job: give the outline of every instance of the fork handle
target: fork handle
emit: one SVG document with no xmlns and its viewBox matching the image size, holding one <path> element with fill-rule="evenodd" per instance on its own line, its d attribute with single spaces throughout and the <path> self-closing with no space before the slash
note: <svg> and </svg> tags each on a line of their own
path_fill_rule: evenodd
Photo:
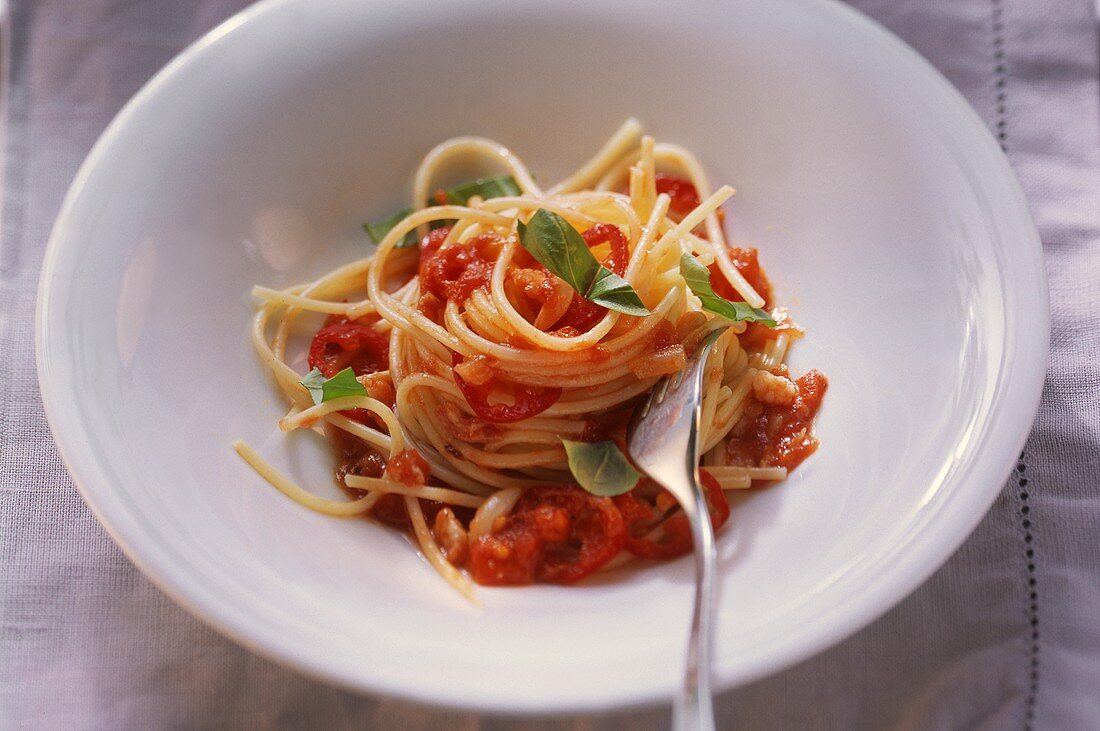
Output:
<svg viewBox="0 0 1100 731">
<path fill-rule="evenodd" d="M 673 704 L 673 728 L 677 731 L 712 731 L 715 727 L 710 674 L 713 631 L 715 540 L 706 500 L 699 479 L 692 479 L 697 503 L 704 519 L 693 521 L 694 562 L 696 574 L 696 587 L 691 627 L 686 654 L 686 668 L 683 685 Z"/>
</svg>

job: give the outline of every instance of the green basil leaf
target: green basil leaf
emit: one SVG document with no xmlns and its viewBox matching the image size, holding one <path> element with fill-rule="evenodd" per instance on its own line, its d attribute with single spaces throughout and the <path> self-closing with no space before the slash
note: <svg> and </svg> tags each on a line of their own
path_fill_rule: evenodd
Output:
<svg viewBox="0 0 1100 731">
<path fill-rule="evenodd" d="M 505 175 L 496 177 L 482 178 L 446 189 L 447 202 L 454 205 L 466 205 L 471 197 L 476 196 L 486 199 L 521 195 L 521 190 L 511 175 Z"/>
<path fill-rule="evenodd" d="M 342 370 L 324 382 L 322 402 L 346 396 L 369 396 L 367 390 L 357 379 L 352 369 L 349 367 Z"/>
<path fill-rule="evenodd" d="M 310 393 L 313 400 L 314 404 L 320 404 L 323 400 L 323 386 L 325 379 L 319 368 L 314 367 L 300 382 Z"/>
<path fill-rule="evenodd" d="M 364 224 L 364 229 L 375 244 L 379 244 L 393 227 L 413 212 L 412 208 L 405 208 L 375 222 L 368 222 Z M 406 234 L 403 240 L 396 244 L 394 248 L 405 248 L 416 245 L 417 239 L 415 229 Z"/>
<path fill-rule="evenodd" d="M 587 299 L 602 306 L 635 316 L 645 316 L 651 314 L 628 282 L 605 267 L 601 266 L 587 294 Z"/>
<path fill-rule="evenodd" d="M 650 314 L 628 282 L 599 264 L 581 235 L 561 215 L 539 208 L 526 225 L 519 221 L 517 227 L 520 243 L 533 257 L 584 297 L 603 306 L 629 315 L 642 316 Z"/>
<path fill-rule="evenodd" d="M 765 310 L 752 307 L 745 302 L 733 302 L 716 294 L 710 285 L 710 271 L 690 255 L 686 253 L 681 256 L 680 272 L 691 291 L 699 298 L 704 309 L 712 313 L 734 322 L 742 321 L 759 322 L 769 327 L 776 327 L 777 321 Z"/>
<path fill-rule="evenodd" d="M 600 264 L 592 254 L 580 233 L 558 214 L 539 208 L 526 225 L 519 223 L 518 230 L 521 245 L 538 261 L 583 296 L 587 293 L 600 268 Z"/>
<path fill-rule="evenodd" d="M 634 488 L 642 476 L 631 464 L 613 441 L 589 442 L 578 442 L 562 438 L 562 443 L 566 451 L 570 470 L 580 486 L 592 494 L 603 497 L 610 497 L 622 494 Z"/>
<path fill-rule="evenodd" d="M 331 378 L 325 379 L 320 370 L 315 367 L 299 382 L 309 390 L 315 404 L 346 396 L 369 396 L 367 390 L 357 379 L 352 369 L 349 367 L 342 370 Z"/>
<path fill-rule="evenodd" d="M 466 205 L 471 197 L 476 195 L 486 199 L 517 195 L 521 195 L 521 190 L 512 177 L 508 175 L 494 177 L 482 178 L 455 186 L 444 191 L 449 204 L 458 205 Z M 413 212 L 413 208 L 405 208 L 374 222 L 368 222 L 364 224 L 365 231 L 375 244 L 380 243 L 387 233 L 398 223 Z M 394 248 L 405 248 L 417 245 L 418 239 L 415 229 L 407 233 L 403 240 L 396 244 Z M 445 224 L 438 221 L 431 224 L 432 229 Z"/>
</svg>

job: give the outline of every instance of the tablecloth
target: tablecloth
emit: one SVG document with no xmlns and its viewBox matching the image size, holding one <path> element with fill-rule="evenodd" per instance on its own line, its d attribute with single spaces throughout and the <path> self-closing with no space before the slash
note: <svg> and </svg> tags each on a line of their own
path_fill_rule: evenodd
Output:
<svg viewBox="0 0 1100 731">
<path fill-rule="evenodd" d="M 854 4 L 898 34 L 935 64 L 969 99 L 1002 145 L 1024 188 L 1042 238 L 1050 284 L 1053 326 L 1048 375 L 1037 421 L 1014 473 L 984 521 L 942 569 L 901 604 L 853 638 L 795 667 L 718 698 L 721 728 L 898 729 L 1100 729 L 1100 217 L 1097 28 L 1092 0 L 856 0 Z M 258 657 L 216 634 L 169 601 L 127 561 L 84 506 L 53 446 L 39 398 L 33 359 L 33 314 L 38 273 L 48 232 L 66 188 L 90 146 L 121 105 L 176 52 L 243 5 L 241 0 L 11 0 L 4 26 L 3 184 L 0 217 L 0 729 L 304 728 L 612 729 L 665 727 L 665 708 L 571 718 L 511 719 L 439 710 L 337 690 Z"/>
</svg>

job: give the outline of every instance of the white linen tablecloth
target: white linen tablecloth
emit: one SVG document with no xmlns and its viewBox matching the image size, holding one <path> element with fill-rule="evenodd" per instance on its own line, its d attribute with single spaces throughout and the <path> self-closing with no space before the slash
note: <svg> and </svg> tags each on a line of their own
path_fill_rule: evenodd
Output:
<svg viewBox="0 0 1100 731">
<path fill-rule="evenodd" d="M 1035 429 L 1011 479 L 976 532 L 934 577 L 893 610 L 848 641 L 787 671 L 722 696 L 718 704 L 721 728 L 1100 729 L 1100 139 L 1096 21 L 1092 0 L 857 0 L 856 5 L 897 33 L 933 62 L 970 100 L 1004 148 L 1025 189 L 1043 241 L 1051 290 L 1053 326 L 1049 373 Z M 162 596 L 121 554 L 83 504 L 53 446 L 39 399 L 33 359 L 33 316 L 37 279 L 48 232 L 70 180 L 95 139 L 123 103 L 178 50 L 245 4 L 243 0 L 11 0 L 3 38 L 5 89 L 0 274 L 0 729 L 305 728 L 612 729 L 665 727 L 665 709 L 573 718 L 516 720 L 434 710 L 390 699 L 363 697 L 329 687 L 259 658 L 213 632 Z"/>
</svg>

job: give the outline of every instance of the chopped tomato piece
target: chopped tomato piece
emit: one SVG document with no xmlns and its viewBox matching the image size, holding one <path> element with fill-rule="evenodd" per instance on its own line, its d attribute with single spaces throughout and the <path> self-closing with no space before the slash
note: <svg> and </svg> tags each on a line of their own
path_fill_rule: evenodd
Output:
<svg viewBox="0 0 1100 731">
<path fill-rule="evenodd" d="M 483 234 L 461 243 L 454 243 L 444 248 L 440 248 L 450 229 L 440 227 L 427 235 L 421 242 L 421 257 L 419 268 L 421 292 L 433 294 L 441 300 L 451 300 L 461 303 L 474 291 L 489 284 L 494 263 L 500 251 L 501 243 L 499 238 L 491 234 Z"/>
<path fill-rule="evenodd" d="M 357 376 L 388 369 L 389 338 L 372 327 L 379 319 L 374 316 L 351 322 L 345 318 L 332 319 L 314 335 L 307 360 L 310 368 L 318 368 L 326 378 L 330 378 L 349 366 Z"/>
<path fill-rule="evenodd" d="M 449 234 L 451 230 L 451 226 L 442 226 L 431 230 L 418 244 L 422 262 L 425 257 L 432 255 L 438 251 Z"/>
<path fill-rule="evenodd" d="M 743 249 L 731 247 L 728 252 L 735 267 L 764 300 L 764 309 L 770 308 L 773 302 L 774 294 L 769 280 L 759 262 L 758 251 L 754 248 Z M 761 348 L 769 340 L 774 339 L 783 329 L 792 330 L 796 329 L 787 317 L 787 325 L 771 328 L 763 324 L 752 322 L 748 323 L 745 332 L 739 337 L 743 346 Z M 744 301 L 743 297 L 732 287 L 716 263 L 710 265 L 710 282 L 715 293 L 731 301 Z"/>
<path fill-rule="evenodd" d="M 451 373 L 455 381 L 469 405 L 477 416 L 486 421 L 496 423 L 509 423 L 523 420 L 541 413 L 557 402 L 563 392 L 561 388 L 543 387 L 519 384 L 494 375 L 478 386 L 464 380 L 457 369 Z M 512 403 L 500 402 L 490 403 L 490 397 L 495 393 L 502 394 L 512 399 Z M 461 355 L 454 353 L 452 363 L 456 366 L 464 362 Z"/>
<path fill-rule="evenodd" d="M 762 404 L 753 395 L 746 407 L 746 413 L 727 443 L 727 453 L 731 464 L 742 466 L 778 466 L 793 469 L 817 449 L 818 441 L 812 432 L 813 419 L 819 409 L 828 384 L 827 376 L 816 370 L 811 370 L 795 381 L 799 393 L 790 404 Z"/>
<path fill-rule="evenodd" d="M 488 585 L 521 585 L 541 581 L 553 583 L 571 583 L 586 577 L 611 560 L 622 548 L 626 535 L 622 517 L 610 499 L 593 496 L 574 485 L 551 485 L 528 488 L 499 529 L 478 538 L 471 545 L 469 567 L 475 582 Z"/>
<path fill-rule="evenodd" d="M 660 194 L 664 193 L 670 196 L 669 212 L 673 214 L 673 219 L 678 221 L 700 205 L 700 198 L 694 185 L 687 178 L 659 172 L 655 174 L 656 192 Z"/>
<path fill-rule="evenodd" d="M 669 217 L 673 220 L 678 222 L 700 205 L 701 200 L 695 186 L 686 178 L 679 176 L 657 172 L 655 176 L 655 187 L 658 194 L 664 193 L 670 195 Z M 703 238 L 707 238 L 704 225 L 696 226 L 694 233 Z M 720 208 L 716 211 L 720 225 L 724 224 L 725 216 L 723 210 Z"/>
<path fill-rule="evenodd" d="M 670 559 L 690 552 L 693 544 L 689 522 L 682 512 L 665 519 L 662 524 L 656 521 L 654 507 L 647 501 L 637 496 L 635 489 L 614 499 L 622 515 L 626 528 L 625 550 L 641 557 L 657 560 Z M 706 498 L 710 520 L 715 531 L 719 530 L 729 518 L 730 510 L 727 500 L 717 480 L 705 470 L 700 470 L 699 474 Z M 649 537 L 659 526 L 661 533 L 658 537 Z"/>
</svg>

